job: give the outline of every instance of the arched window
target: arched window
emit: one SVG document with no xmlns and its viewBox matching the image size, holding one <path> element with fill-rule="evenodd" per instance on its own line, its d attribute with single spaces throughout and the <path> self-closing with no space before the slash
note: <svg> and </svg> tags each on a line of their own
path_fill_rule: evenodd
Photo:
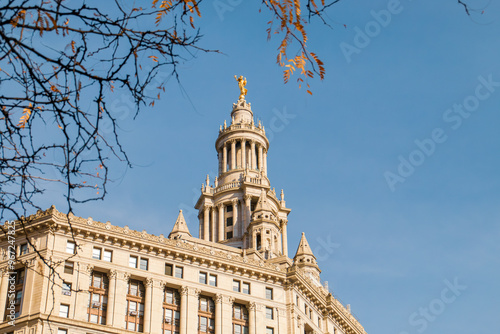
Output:
<svg viewBox="0 0 500 334">
<path fill-rule="evenodd" d="M 178 334 L 180 330 L 180 297 L 178 291 L 167 287 L 164 291 L 163 310 L 163 317 L 162 334 Z"/>
<path fill-rule="evenodd" d="M 213 301 L 210 297 L 200 296 L 199 301 L 199 305 L 198 316 L 199 320 L 198 333 L 215 333 L 215 305 Z"/>
</svg>

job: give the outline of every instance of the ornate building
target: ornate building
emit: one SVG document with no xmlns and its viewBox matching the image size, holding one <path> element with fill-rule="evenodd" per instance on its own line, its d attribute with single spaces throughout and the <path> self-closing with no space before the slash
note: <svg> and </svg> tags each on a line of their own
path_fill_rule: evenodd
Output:
<svg viewBox="0 0 500 334">
<path fill-rule="evenodd" d="M 287 228 L 289 209 L 285 203 L 283 189 L 278 197 L 267 176 L 267 155 L 269 144 L 263 125 L 255 125 L 250 104 L 245 101 L 244 82 L 239 78 L 241 94 L 231 113 L 231 124 L 221 126 L 215 145 L 218 155 L 218 175 L 211 185 L 208 175 L 195 207 L 199 212 L 199 238 L 192 237 L 181 211 L 168 237 L 154 235 L 129 229 L 61 213 L 53 207 L 28 217 L 27 228 L 29 243 L 19 228 L 14 236 L 18 236 L 10 249 L 8 234 L 0 238 L 2 250 L 0 293 L 0 333 L 31 334 L 51 333 L 64 334 L 130 333 L 135 332 L 161 334 L 181 333 L 252 334 L 365 334 L 364 329 L 355 318 L 321 282 L 319 267 L 304 234 L 292 260 L 288 255 Z M 16 261 L 9 267 L 8 257 L 15 252 Z M 44 264 L 39 255 L 47 259 Z"/>
</svg>

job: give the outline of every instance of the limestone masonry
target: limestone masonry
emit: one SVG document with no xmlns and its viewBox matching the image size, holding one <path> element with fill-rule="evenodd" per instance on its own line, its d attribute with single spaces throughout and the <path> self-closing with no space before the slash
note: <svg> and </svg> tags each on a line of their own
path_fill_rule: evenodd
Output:
<svg viewBox="0 0 500 334">
<path fill-rule="evenodd" d="M 31 334 L 51 333 L 64 334 L 128 333 L 179 334 L 207 333 L 226 334 L 365 334 L 364 329 L 350 311 L 339 302 L 320 279 L 321 271 L 303 233 L 294 258 L 289 258 L 287 240 L 288 209 L 282 191 L 277 195 L 267 176 L 267 155 L 269 143 L 263 126 L 254 124 L 253 113 L 242 92 L 239 101 L 233 105 L 230 125 L 221 125 L 215 145 L 218 156 L 218 175 L 212 183 L 207 175 L 195 207 L 199 212 L 198 239 L 189 230 L 181 211 L 168 237 L 158 236 L 121 227 L 61 213 L 53 207 L 26 218 L 27 240 L 20 226 L 16 224 L 15 245 L 16 259 L 14 267 L 8 268 L 9 240 L 7 234 L 1 235 L 0 290 L 0 333 Z M 45 264 L 32 246 L 47 260 Z"/>
</svg>

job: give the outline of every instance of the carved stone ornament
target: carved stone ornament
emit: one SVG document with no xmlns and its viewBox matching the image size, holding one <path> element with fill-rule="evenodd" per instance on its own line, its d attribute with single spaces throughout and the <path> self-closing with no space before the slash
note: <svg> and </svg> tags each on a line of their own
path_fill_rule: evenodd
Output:
<svg viewBox="0 0 500 334">
<path fill-rule="evenodd" d="M 235 299 L 235 298 L 230 296 L 226 298 L 228 299 L 227 300 L 228 304 L 232 305 L 234 303 Z"/>
<path fill-rule="evenodd" d="M 183 295 L 187 296 L 189 292 L 189 288 L 186 286 L 182 286 L 180 290 L 180 294 Z"/>
<path fill-rule="evenodd" d="M 254 302 L 250 302 L 248 305 L 249 310 L 250 310 L 254 311 L 256 308 L 256 303 Z"/>
<path fill-rule="evenodd" d="M 219 293 L 218 292 L 215 296 L 215 303 L 221 303 L 223 300 L 223 295 Z"/>
<path fill-rule="evenodd" d="M 127 282 L 128 281 L 130 280 L 131 275 L 128 273 L 123 273 L 123 280 Z"/>
<path fill-rule="evenodd" d="M 115 279 L 117 277 L 117 273 L 118 273 L 115 269 L 111 269 L 109 273 L 108 274 L 108 278 L 111 279 Z"/>
<path fill-rule="evenodd" d="M 89 274 L 91 274 L 93 272 L 94 268 L 94 266 L 89 264 L 87 264 L 85 268 L 85 271 Z"/>
<path fill-rule="evenodd" d="M 152 278 L 151 277 L 147 277 L 149 278 L 146 278 L 145 285 L 148 287 L 152 287 L 154 282 Z"/>
</svg>

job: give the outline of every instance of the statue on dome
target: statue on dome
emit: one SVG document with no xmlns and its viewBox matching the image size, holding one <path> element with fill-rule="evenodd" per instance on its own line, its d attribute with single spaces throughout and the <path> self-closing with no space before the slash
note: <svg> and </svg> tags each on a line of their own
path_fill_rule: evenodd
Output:
<svg viewBox="0 0 500 334">
<path fill-rule="evenodd" d="M 245 77 L 244 79 L 242 75 L 238 78 L 235 74 L 235 78 L 238 82 L 238 84 L 240 91 L 239 101 L 244 99 L 246 94 L 247 94 L 247 90 L 245 87 L 247 83 L 247 81 Z"/>
</svg>

